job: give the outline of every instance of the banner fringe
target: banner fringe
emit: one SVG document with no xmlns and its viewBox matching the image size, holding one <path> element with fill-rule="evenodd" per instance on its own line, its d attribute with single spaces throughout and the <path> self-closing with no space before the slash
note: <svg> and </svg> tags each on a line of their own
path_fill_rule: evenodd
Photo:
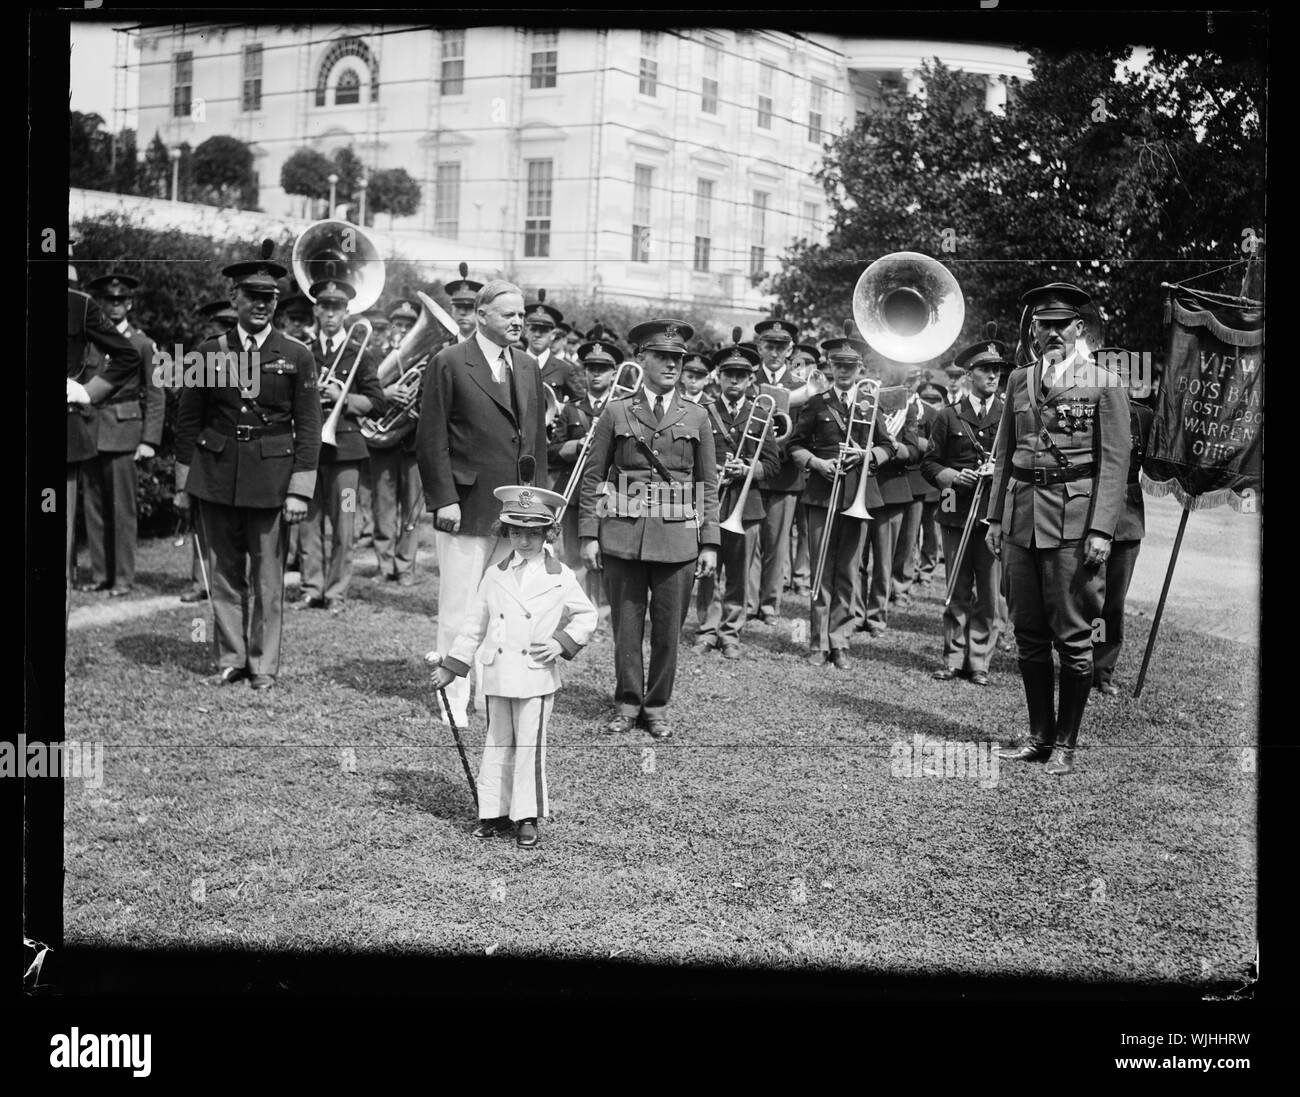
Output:
<svg viewBox="0 0 1300 1097">
<path fill-rule="evenodd" d="M 1173 493 L 1183 508 L 1190 510 L 1206 510 L 1227 504 L 1237 513 L 1250 514 L 1258 513 L 1260 506 L 1259 494 L 1252 491 L 1248 495 L 1226 488 L 1200 494 L 1190 494 L 1176 477 L 1159 482 L 1148 476 L 1145 470 L 1140 470 L 1140 483 L 1143 491 L 1153 497 L 1162 497 Z"/>
<path fill-rule="evenodd" d="M 1207 310 L 1191 310 L 1175 299 L 1173 305 L 1174 316 L 1177 322 L 1188 328 L 1206 327 L 1222 342 L 1231 346 L 1246 347 L 1262 345 L 1263 329 L 1243 330 L 1226 327 L 1214 314 Z"/>
</svg>

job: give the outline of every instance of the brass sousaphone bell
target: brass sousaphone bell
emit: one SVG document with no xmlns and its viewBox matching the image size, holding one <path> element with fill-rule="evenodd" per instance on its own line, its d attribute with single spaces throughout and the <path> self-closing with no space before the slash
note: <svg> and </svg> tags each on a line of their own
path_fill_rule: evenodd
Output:
<svg viewBox="0 0 1300 1097">
<path fill-rule="evenodd" d="M 291 263 L 292 273 L 303 293 L 310 298 L 310 287 L 319 281 L 336 280 L 349 282 L 355 291 L 355 296 L 349 303 L 349 311 L 355 315 L 363 313 L 377 302 L 383 290 L 385 279 L 385 265 L 377 247 L 359 226 L 340 220 L 321 220 L 310 225 L 297 237 L 292 250 Z"/>
<path fill-rule="evenodd" d="M 854 290 L 852 306 L 853 317 L 864 340 L 881 356 L 893 362 L 909 364 L 932 360 L 943 354 L 960 335 L 965 315 L 964 297 L 954 276 L 938 261 L 920 253 L 903 251 L 886 255 L 873 262 L 861 275 Z"/>
</svg>

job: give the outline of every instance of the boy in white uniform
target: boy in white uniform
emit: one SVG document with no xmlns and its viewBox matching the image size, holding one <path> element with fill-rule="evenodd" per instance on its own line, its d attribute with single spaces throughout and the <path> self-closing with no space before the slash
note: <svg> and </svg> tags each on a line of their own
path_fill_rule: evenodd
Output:
<svg viewBox="0 0 1300 1097">
<path fill-rule="evenodd" d="M 544 761 L 546 732 L 555 692 L 561 687 L 557 658 L 571 659 L 587 643 L 597 624 L 597 612 L 571 570 L 544 547 L 559 534 L 554 516 L 565 500 L 557 493 L 528 485 L 499 487 L 493 492 L 503 505 L 493 533 L 509 538 L 511 554 L 484 574 L 460 635 L 434 672 L 433 685 L 443 689 L 458 676 L 466 675 L 477 651 L 487 709 L 487 727 L 483 758 L 477 779 L 480 823 L 473 833 L 476 838 L 489 838 L 508 833 L 512 821 L 518 824 L 517 845 L 526 849 L 538 845 L 537 820 L 550 814 Z"/>
</svg>

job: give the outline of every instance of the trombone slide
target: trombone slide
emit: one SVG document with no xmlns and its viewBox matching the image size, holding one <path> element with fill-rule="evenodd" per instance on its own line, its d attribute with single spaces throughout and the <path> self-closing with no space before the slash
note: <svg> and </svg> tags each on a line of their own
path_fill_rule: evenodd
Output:
<svg viewBox="0 0 1300 1097">
<path fill-rule="evenodd" d="M 364 336 L 356 351 L 354 360 L 336 403 L 321 431 L 321 440 L 323 444 L 337 446 L 337 425 L 341 417 L 346 400 L 373 333 L 373 326 L 369 320 L 360 317 L 353 326 L 352 331 L 362 325 L 366 326 Z M 351 332 L 339 352 L 341 358 L 343 350 L 350 346 Z M 331 367 L 330 374 L 334 373 L 334 366 L 338 365 L 337 361 Z M 337 384 L 337 379 L 331 376 L 329 380 Z"/>
</svg>

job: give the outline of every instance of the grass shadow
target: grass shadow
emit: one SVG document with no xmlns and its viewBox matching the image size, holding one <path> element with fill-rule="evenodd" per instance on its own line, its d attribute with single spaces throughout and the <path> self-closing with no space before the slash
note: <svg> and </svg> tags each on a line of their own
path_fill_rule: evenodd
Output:
<svg viewBox="0 0 1300 1097">
<path fill-rule="evenodd" d="M 377 775 L 389 784 L 385 787 L 375 787 L 374 794 L 376 799 L 395 805 L 399 805 L 455 823 L 464 823 L 476 818 L 476 807 L 462 773 L 453 775 L 438 771 L 389 770 Z"/>
<path fill-rule="evenodd" d="M 396 657 L 387 659 L 359 658 L 320 668 L 319 672 L 332 681 L 361 693 L 377 696 L 393 697 L 424 706 L 429 704 L 428 681 L 422 665 L 409 658 Z"/>
<path fill-rule="evenodd" d="M 860 695 L 841 689 L 828 690 L 827 699 L 842 706 L 847 712 L 860 712 L 864 720 L 872 725 L 899 729 L 906 734 L 921 733 L 931 738 L 958 741 L 986 740 L 991 737 L 988 728 L 950 718 L 944 715 L 918 708 L 914 705 L 904 705 L 876 699 L 865 699 Z"/>
<path fill-rule="evenodd" d="M 177 667 L 199 675 L 207 675 L 213 673 L 215 663 L 210 643 L 195 643 L 187 638 L 150 632 L 133 634 L 121 637 L 113 643 L 116 651 L 130 661 L 140 665 Z"/>
</svg>

